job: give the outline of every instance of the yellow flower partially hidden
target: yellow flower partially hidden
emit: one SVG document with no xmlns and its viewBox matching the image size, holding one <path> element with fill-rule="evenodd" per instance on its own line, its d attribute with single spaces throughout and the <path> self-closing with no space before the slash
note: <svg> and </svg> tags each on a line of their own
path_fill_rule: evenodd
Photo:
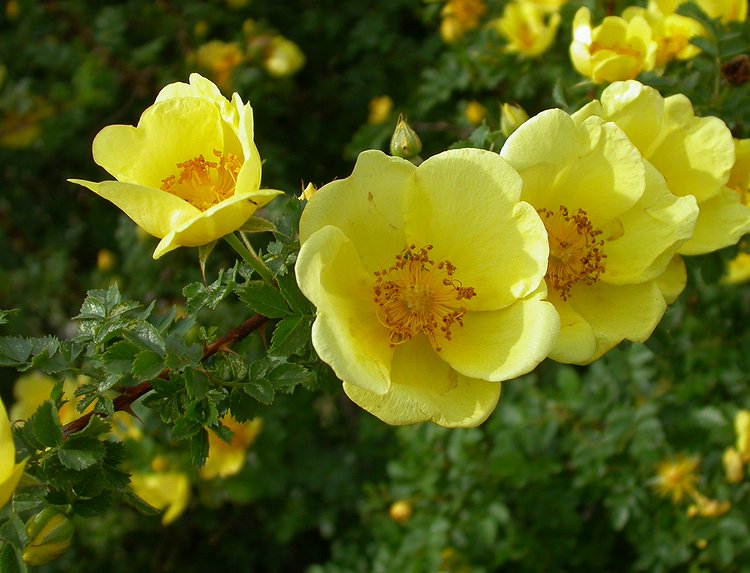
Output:
<svg viewBox="0 0 750 573">
<path fill-rule="evenodd" d="M 244 55 L 238 43 L 235 42 L 229 43 L 218 40 L 212 40 L 200 46 L 196 53 L 196 62 L 199 67 L 208 71 L 210 76 L 217 85 L 223 89 L 229 89 L 231 85 L 231 76 L 234 69 L 244 61 Z"/>
<path fill-rule="evenodd" d="M 15 460 L 16 452 L 12 432 L 5 405 L 0 400 L 0 508 L 10 500 L 23 473 L 27 461 L 26 459 L 17 464 Z"/>
<path fill-rule="evenodd" d="M 558 332 L 558 318 L 551 304 L 543 300 L 548 245 L 543 223 L 530 205 L 519 200 L 522 180 L 499 155 L 476 148 L 442 152 L 418 165 L 373 150 L 361 153 L 351 176 L 325 185 L 311 198 L 300 220 L 301 248 L 295 271 L 302 292 L 318 307 L 311 337 L 316 351 L 344 383 L 344 390 L 355 403 L 392 425 L 431 421 L 446 427 L 476 426 L 487 418 L 498 402 L 501 382 L 532 370 L 548 352 Z"/>
<path fill-rule="evenodd" d="M 502 17 L 493 22 L 497 30 L 507 41 L 506 51 L 528 57 L 537 57 L 544 53 L 553 42 L 560 22 L 560 15 L 556 12 L 551 13 L 543 7 L 528 1 L 517 1 L 506 4 Z"/>
<path fill-rule="evenodd" d="M 737 437 L 736 440 L 736 448 L 745 462 L 750 461 L 750 411 L 746 410 L 739 410 L 735 416 L 734 424 Z"/>
<path fill-rule="evenodd" d="M 440 27 L 440 33 L 443 40 L 447 43 L 451 43 L 457 41 L 468 31 L 477 28 L 481 19 L 487 10 L 484 0 L 448 0 L 441 11 L 441 15 L 442 19 Z"/>
<path fill-rule="evenodd" d="M 684 498 L 693 497 L 696 492 L 696 485 L 698 481 L 697 470 L 700 462 L 698 457 L 692 457 L 678 456 L 673 459 L 663 461 L 657 466 L 656 473 L 657 474 L 654 486 L 658 494 L 664 497 L 671 497 L 673 503 L 680 503 Z"/>
<path fill-rule="evenodd" d="M 687 255 L 704 254 L 736 243 L 742 235 L 750 231 L 750 209 L 744 202 L 744 198 L 728 186 L 729 177 L 735 163 L 735 145 L 731 133 L 722 120 L 716 117 L 696 117 L 689 99 L 680 94 L 663 98 L 658 91 L 635 81 L 613 83 L 604 90 L 600 100 L 594 100 L 573 115 L 579 122 L 590 116 L 595 115 L 617 124 L 641 153 L 663 176 L 671 193 L 680 196 L 694 196 L 700 210 L 692 237 L 677 252 Z"/>
<path fill-rule="evenodd" d="M 238 423 L 232 416 L 227 416 L 220 421 L 234 433 L 230 444 L 220 438 L 213 432 L 209 432 L 209 454 L 204 466 L 200 470 L 201 477 L 205 479 L 222 478 L 237 474 L 244 466 L 247 455 L 247 450 L 254 442 L 262 427 L 262 421 L 258 419 L 243 423 Z"/>
<path fill-rule="evenodd" d="M 653 41 L 651 28 L 643 17 L 635 16 L 629 21 L 617 16 L 606 16 L 601 25 L 592 28 L 590 10 L 583 6 L 576 13 L 573 23 L 573 40 L 570 46 L 570 57 L 576 70 L 597 84 L 635 78 L 641 71 L 649 71 L 654 68 L 657 44 Z"/>
<path fill-rule="evenodd" d="M 661 71 L 673 59 L 683 60 L 691 59 L 701 53 L 701 49 L 690 43 L 690 39 L 697 36 L 702 36 L 706 34 L 704 27 L 697 21 L 691 18 L 677 14 L 663 14 L 657 9 L 650 6 L 648 10 L 640 7 L 629 7 L 623 12 L 622 16 L 627 22 L 637 17 L 645 19 L 652 29 L 653 39 L 656 43 L 655 67 Z"/>
<path fill-rule="evenodd" d="M 691 1 L 699 6 L 703 12 L 711 18 L 719 18 L 725 23 L 733 21 L 743 22 L 746 20 L 748 11 L 748 0 L 649 0 L 649 4 L 657 6 L 663 13 L 668 14 L 674 13 L 680 5 Z"/>
<path fill-rule="evenodd" d="M 281 36 L 274 36 L 270 42 L 263 63 L 266 70 L 269 74 L 275 77 L 285 77 L 293 75 L 303 67 L 306 61 L 305 55 L 297 44 Z"/>
<path fill-rule="evenodd" d="M 684 265 L 674 254 L 692 232 L 698 212 L 694 198 L 678 198 L 670 193 L 658 171 L 642 159 L 639 152 L 617 126 L 594 117 L 580 123 L 561 110 L 548 110 L 528 120 L 507 141 L 500 152 L 519 172 L 524 182 L 522 199 L 532 204 L 543 217 L 550 241 L 550 256 L 546 279 L 549 295 L 561 317 L 561 332 L 549 357 L 562 362 L 582 364 L 591 362 L 625 339 L 641 342 L 649 337 L 671 301 L 683 289 L 686 279 Z"/>
<path fill-rule="evenodd" d="M 166 86 L 158 95 L 155 103 L 143 113 L 137 126 L 115 125 L 106 127 L 96 136 L 93 146 L 94 160 L 118 180 L 98 183 L 81 180 L 69 180 L 86 187 L 118 206 L 137 224 L 150 234 L 161 239 L 153 255 L 155 259 L 181 246 L 198 246 L 206 244 L 236 230 L 258 209 L 282 192 L 260 189 L 261 162 L 253 140 L 253 116 L 250 104 L 244 104 L 237 93 L 229 102 L 213 83 L 197 74 L 191 74 L 189 84 L 176 83 Z"/>
<path fill-rule="evenodd" d="M 135 494 L 148 504 L 159 510 L 167 509 L 162 518 L 162 524 L 167 525 L 179 517 L 184 511 L 190 499 L 190 481 L 185 473 L 174 471 L 165 471 L 150 473 L 134 473 L 131 478 L 131 486 Z"/>
</svg>

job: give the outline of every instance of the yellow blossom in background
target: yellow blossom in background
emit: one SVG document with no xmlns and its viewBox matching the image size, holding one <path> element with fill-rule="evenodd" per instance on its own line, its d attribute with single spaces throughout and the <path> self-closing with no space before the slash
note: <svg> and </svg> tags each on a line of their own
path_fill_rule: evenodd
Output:
<svg viewBox="0 0 750 573">
<path fill-rule="evenodd" d="M 278 77 L 285 77 L 293 75 L 303 67 L 306 59 L 304 54 L 297 44 L 281 36 L 274 36 L 271 40 L 266 50 L 263 64 L 265 69 L 271 76 Z"/>
<path fill-rule="evenodd" d="M 441 15 L 442 19 L 440 27 L 440 33 L 443 40 L 447 43 L 451 43 L 456 41 L 462 37 L 467 31 L 477 28 L 487 9 L 483 0 L 448 0 L 441 11 Z"/>
<path fill-rule="evenodd" d="M 530 205 L 520 201 L 521 178 L 498 154 L 478 149 L 459 149 L 436 154 L 419 165 L 372 150 L 361 153 L 351 176 L 325 185 L 309 201 L 300 220 L 301 249 L 296 265 L 296 277 L 302 291 L 318 308 L 311 339 L 317 352 L 344 383 L 344 391 L 353 401 L 389 424 L 407 424 L 430 420 L 445 427 L 477 426 L 493 411 L 500 396 L 500 382 L 531 371 L 549 351 L 559 329 L 555 309 L 543 299 L 548 245 L 543 223 Z"/>
<path fill-rule="evenodd" d="M 70 181 L 86 187 L 118 206 L 138 225 L 150 234 L 161 239 L 153 255 L 155 259 L 178 247 L 204 245 L 236 230 L 258 209 L 282 192 L 260 188 L 261 162 L 253 140 L 253 109 L 235 93 L 231 102 L 224 98 L 216 85 L 198 74 L 191 74 L 189 84 L 173 83 L 162 89 L 153 105 L 143 113 L 137 126 L 115 125 L 106 127 L 96 136 L 93 146 L 94 160 L 118 180 L 98 183 L 81 180 Z"/>
<path fill-rule="evenodd" d="M 525 122 L 529 119 L 529 117 L 525 110 L 518 104 L 505 103 L 500 106 L 500 131 L 506 138 Z"/>
<path fill-rule="evenodd" d="M 688 517 L 692 518 L 697 516 L 709 518 L 721 517 L 731 509 L 731 503 L 727 501 L 721 501 L 708 498 L 697 492 L 693 494 L 695 502 L 689 506 L 687 511 Z"/>
<path fill-rule="evenodd" d="M 726 271 L 721 280 L 726 284 L 740 284 L 750 281 L 750 254 L 741 251 L 737 256 L 728 263 Z"/>
<path fill-rule="evenodd" d="M 0 507 L 4 505 L 10 500 L 23 473 L 27 460 L 16 463 L 16 451 L 9 419 L 4 403 L 0 400 Z"/>
<path fill-rule="evenodd" d="M 665 14 L 669 14 L 674 13 L 681 4 L 691 2 L 699 6 L 703 12 L 711 18 L 719 18 L 725 23 L 733 21 L 743 22 L 747 19 L 748 5 L 748 0 L 649 0 L 649 4 L 656 7 Z"/>
<path fill-rule="evenodd" d="M 236 42 L 228 43 L 218 40 L 212 40 L 199 47 L 196 54 L 196 63 L 202 70 L 206 70 L 210 78 L 223 90 L 231 89 L 231 75 L 234 69 L 244 61 L 244 55 L 240 47 Z"/>
<path fill-rule="evenodd" d="M 550 255 L 546 278 L 550 298 L 561 318 L 561 331 L 549 357 L 562 362 L 582 364 L 591 362 L 625 339 L 642 342 L 648 338 L 663 315 L 672 297 L 662 291 L 661 281 L 673 282 L 678 293 L 685 286 L 686 274 L 681 259 L 675 257 L 676 251 L 691 235 L 698 212 L 694 198 L 678 198 L 670 193 L 661 175 L 643 159 L 623 131 L 597 117 L 578 122 L 561 110 L 548 110 L 526 121 L 510 136 L 500 152 L 518 171 L 524 182 L 522 198 L 536 208 L 545 223 L 550 243 Z"/>
<path fill-rule="evenodd" d="M 560 9 L 568 0 L 520 0 L 525 3 L 532 4 L 542 9 L 547 12 L 558 12 Z"/>
<path fill-rule="evenodd" d="M 613 83 L 604 90 L 600 99 L 589 103 L 573 115 L 579 122 L 594 114 L 615 123 L 624 131 L 646 160 L 656 168 L 665 179 L 670 192 L 679 196 L 694 196 L 700 209 L 693 235 L 677 252 L 687 255 L 704 254 L 736 243 L 750 228 L 750 209 L 738 194 L 726 185 L 735 162 L 735 145 L 731 133 L 722 120 L 716 117 L 696 117 L 689 99 L 680 94 L 663 98 L 658 91 L 635 81 Z"/>
<path fill-rule="evenodd" d="M 111 251 L 107 249 L 100 249 L 97 253 L 97 269 L 102 272 L 109 272 L 113 270 L 116 266 L 117 262 L 117 258 L 115 254 Z"/>
<path fill-rule="evenodd" d="M 131 486 L 135 494 L 148 504 L 159 510 L 166 510 L 162 518 L 162 524 L 167 525 L 179 517 L 185 510 L 190 498 L 190 481 L 185 473 L 174 471 L 158 471 L 147 473 L 134 473 L 131 477 Z"/>
<path fill-rule="evenodd" d="M 393 101 L 388 95 L 376 97 L 371 99 L 369 103 L 369 108 L 368 123 L 373 124 L 381 124 L 388 120 L 393 109 Z"/>
<path fill-rule="evenodd" d="M 501 19 L 493 21 L 497 30 L 508 42 L 505 48 L 508 52 L 515 53 L 528 57 L 536 57 L 544 53 L 554 41 L 560 21 L 560 15 L 556 12 L 551 13 L 535 3 L 523 0 L 506 3 Z"/>
<path fill-rule="evenodd" d="M 690 43 L 690 39 L 697 36 L 702 36 L 706 34 L 704 27 L 697 21 L 691 18 L 677 14 L 664 14 L 656 9 L 646 9 L 639 7 L 629 7 L 623 12 L 622 16 L 627 22 L 637 17 L 645 19 L 650 26 L 653 34 L 653 39 L 656 43 L 655 68 L 662 70 L 673 59 L 683 60 L 691 59 L 701 53 L 701 49 Z"/>
<path fill-rule="evenodd" d="M 746 410 L 739 410 L 735 416 L 734 424 L 736 435 L 736 448 L 745 461 L 750 461 L 750 411 Z"/>
<path fill-rule="evenodd" d="M 739 452 L 734 448 L 727 448 L 722 455 L 722 462 L 724 467 L 726 479 L 728 483 L 736 484 L 742 481 L 744 475 L 743 460 Z"/>
<path fill-rule="evenodd" d="M 629 21 L 617 16 L 606 16 L 599 26 L 592 28 L 590 10 L 583 6 L 576 13 L 573 23 L 573 40 L 570 46 L 570 57 L 576 70 L 597 84 L 635 78 L 641 71 L 649 71 L 654 68 L 657 44 L 653 42 L 651 28 L 643 17 L 635 16 Z"/>
<path fill-rule="evenodd" d="M 242 423 L 237 422 L 232 416 L 226 416 L 220 421 L 234 433 L 230 444 L 220 438 L 213 432 L 209 432 L 209 454 L 205 464 L 200 471 L 201 478 L 207 479 L 224 478 L 238 473 L 244 465 L 247 455 L 247 450 L 254 442 L 262 427 L 262 421 L 258 419 Z"/>
<path fill-rule="evenodd" d="M 473 125 L 479 125 L 485 118 L 487 114 L 487 109 L 479 102 L 475 100 L 471 100 L 466 104 L 465 113 L 466 119 Z"/>
<path fill-rule="evenodd" d="M 5 113 L 0 120 L 0 146 L 12 149 L 21 149 L 29 147 L 38 140 L 42 132 L 42 121 L 52 114 L 52 108 L 41 99 L 37 99 L 29 108 L 22 111 L 13 111 Z"/>
<path fill-rule="evenodd" d="M 654 486 L 658 494 L 664 497 L 670 497 L 674 503 L 680 503 L 685 497 L 693 497 L 696 491 L 696 485 L 698 481 L 697 470 L 700 462 L 698 457 L 678 456 L 670 460 L 666 460 L 660 463 L 656 469 L 656 478 Z"/>
<path fill-rule="evenodd" d="M 389 507 L 389 515 L 392 520 L 403 525 L 409 521 L 413 512 L 412 504 L 408 501 L 404 500 L 397 500 Z"/>
</svg>

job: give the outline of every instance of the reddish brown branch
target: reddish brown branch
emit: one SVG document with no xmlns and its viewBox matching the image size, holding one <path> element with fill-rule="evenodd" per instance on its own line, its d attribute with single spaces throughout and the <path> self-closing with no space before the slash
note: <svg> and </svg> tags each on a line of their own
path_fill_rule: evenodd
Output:
<svg viewBox="0 0 750 573">
<path fill-rule="evenodd" d="M 223 336 L 205 347 L 201 362 L 226 348 L 230 347 L 244 338 L 267 322 L 268 318 L 260 314 L 256 314 Z M 153 387 L 151 381 L 146 381 L 133 386 L 125 388 L 113 401 L 114 410 L 130 412 L 133 403 L 141 397 L 151 391 Z M 98 414 L 94 412 L 89 412 L 63 426 L 63 433 L 66 437 L 85 428 L 91 417 Z M 169 377 L 170 371 L 166 368 L 156 378 L 165 379 Z"/>
</svg>

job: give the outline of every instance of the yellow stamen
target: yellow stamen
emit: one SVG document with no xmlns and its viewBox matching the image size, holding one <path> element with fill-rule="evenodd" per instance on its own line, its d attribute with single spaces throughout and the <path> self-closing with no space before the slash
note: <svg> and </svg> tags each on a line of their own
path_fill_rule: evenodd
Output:
<svg viewBox="0 0 750 573">
<path fill-rule="evenodd" d="M 574 284 L 582 282 L 588 285 L 595 284 L 605 269 L 604 260 L 607 256 L 601 251 L 605 241 L 596 238 L 602 233 L 593 227 L 584 210 L 578 209 L 571 214 L 566 207 L 561 206 L 556 213 L 546 209 L 538 209 L 549 235 L 550 255 L 546 278 L 549 286 L 555 289 L 563 300 L 567 300 Z"/>
<path fill-rule="evenodd" d="M 230 197 L 234 194 L 238 174 L 241 167 L 241 163 L 237 156 L 231 153 L 224 154 L 216 149 L 212 152 L 220 161 L 206 161 L 202 154 L 175 166 L 180 170 L 179 175 L 171 175 L 163 179 L 161 189 L 183 199 L 202 211 Z"/>
<path fill-rule="evenodd" d="M 437 263 L 429 257 L 430 245 L 418 249 L 412 244 L 396 256 L 396 263 L 390 268 L 375 272 L 374 300 L 378 307 L 378 320 L 390 330 L 389 337 L 392 345 L 400 344 L 420 333 L 426 334 L 437 351 L 441 350 L 440 339 L 451 340 L 451 329 L 454 324 L 463 325 L 463 317 L 467 310 L 465 303 L 461 302 L 473 298 L 476 294 L 474 287 L 464 287 L 453 276 L 457 269 L 448 259 Z"/>
</svg>

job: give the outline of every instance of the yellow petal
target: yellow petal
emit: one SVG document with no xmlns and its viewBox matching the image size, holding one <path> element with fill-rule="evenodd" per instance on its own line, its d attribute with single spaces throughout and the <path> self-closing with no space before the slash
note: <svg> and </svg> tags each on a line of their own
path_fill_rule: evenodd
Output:
<svg viewBox="0 0 750 573">
<path fill-rule="evenodd" d="M 68 181 L 86 187 L 117 206 L 140 227 L 150 234 L 160 238 L 166 236 L 173 229 L 180 226 L 197 217 L 201 214 L 200 210 L 175 195 L 154 188 L 136 184 L 117 181 L 106 181 L 98 183 L 74 179 Z"/>
<path fill-rule="evenodd" d="M 13 465 L 11 473 L 2 481 L 0 481 L 0 507 L 1 507 L 10 500 L 24 471 L 28 458 L 18 463 Z"/>
<path fill-rule="evenodd" d="M 573 287 L 569 301 L 571 306 L 593 329 L 596 339 L 596 351 L 585 360 L 576 361 L 580 364 L 589 363 L 602 355 L 625 339 L 637 342 L 643 342 L 650 336 L 666 309 L 665 299 L 655 281 L 649 281 L 644 283 L 629 285 L 611 285 L 599 282 L 591 286 L 580 284 Z"/>
<path fill-rule="evenodd" d="M 392 384 L 387 393 L 380 395 L 350 384 L 344 384 L 345 393 L 357 404 L 389 424 L 398 425 L 429 421 L 447 427 L 473 427 L 483 422 L 494 409 L 499 399 L 501 388 L 499 383 L 468 378 L 456 372 L 441 359 L 424 336 L 419 336 L 398 347 L 393 357 Z"/>
<path fill-rule="evenodd" d="M 622 225 L 622 236 L 609 242 L 605 236 L 606 269 L 600 280 L 612 284 L 623 284 L 641 282 L 652 279 L 662 274 L 680 246 L 692 235 L 698 213 L 698 207 L 693 196 L 677 197 L 670 193 L 663 178 L 655 168 L 646 162 L 646 189 L 640 201 L 618 219 Z"/>
<path fill-rule="evenodd" d="M 260 207 L 261 207 L 283 192 L 275 190 L 263 189 L 235 195 L 226 200 L 220 202 L 203 212 L 199 211 L 195 216 L 174 227 L 160 242 L 153 255 L 155 260 L 164 254 L 180 246 L 200 246 L 220 238 L 232 232 L 238 228 Z"/>
<path fill-rule="evenodd" d="M 689 100 L 680 94 L 665 98 L 665 115 L 663 125 L 663 133 L 659 145 L 646 157 L 664 176 L 670 189 L 674 194 L 682 196 L 689 194 L 695 196 L 699 204 L 718 194 L 727 181 L 735 159 L 734 143 L 731 133 L 723 121 L 716 117 L 695 117 Z"/>
<path fill-rule="evenodd" d="M 556 212 L 562 204 L 572 210 L 583 208 L 595 226 L 603 224 L 632 207 L 642 194 L 644 187 L 644 168 L 641 156 L 622 131 L 612 124 L 605 124 L 598 117 L 590 117 L 578 126 L 568 114 L 560 110 L 547 110 L 530 119 L 511 135 L 500 152 L 519 172 L 524 182 L 522 198 L 538 209 L 545 208 Z"/>
<path fill-rule="evenodd" d="M 391 362 L 394 350 L 391 346 L 387 330 L 378 320 L 373 297 L 374 275 L 364 270 L 353 244 L 340 229 L 329 225 L 310 235 L 302 246 L 296 264 L 295 270 L 298 283 L 303 293 L 318 309 L 312 332 L 312 342 L 319 356 L 332 367 L 337 376 L 342 380 L 380 394 L 389 390 Z"/>
<path fill-rule="evenodd" d="M 750 207 L 741 202 L 739 193 L 725 186 L 720 193 L 712 198 L 699 204 L 700 211 L 693 235 L 679 250 L 680 254 L 689 255 L 705 254 L 737 243 L 744 234 L 750 232 Z"/>
<path fill-rule="evenodd" d="M 656 278 L 657 285 L 661 291 L 667 304 L 673 303 L 685 288 L 687 280 L 687 274 L 684 260 L 679 256 L 675 256 L 670 262 L 663 274 Z"/>
<path fill-rule="evenodd" d="M 522 182 L 516 171 L 495 153 L 476 149 L 460 149 L 439 154 L 420 164 L 415 175 L 415 184 L 408 188 L 404 205 L 404 216 L 408 242 L 417 246 L 434 245 L 433 257 L 437 260 L 448 259 L 457 267 L 456 276 L 464 286 L 475 287 L 477 295 L 467 303 L 471 310 L 497 310 L 534 291 L 538 286 L 546 270 L 549 249 L 545 228 L 532 206 L 518 202 Z"/>
<path fill-rule="evenodd" d="M 4 404 L 0 400 L 0 483 L 7 481 L 14 471 L 15 457 L 15 447 L 10 424 Z"/>
<path fill-rule="evenodd" d="M 550 289 L 549 300 L 554 306 L 560 317 L 560 329 L 559 334 L 549 354 L 550 358 L 559 362 L 568 363 L 584 363 L 596 352 L 596 338 L 593 330 L 586 320 L 573 309 L 568 302 L 562 300 L 554 289 Z"/>
<path fill-rule="evenodd" d="M 303 244 L 313 233 L 327 225 L 335 225 L 352 241 L 365 269 L 370 272 L 390 267 L 407 243 L 403 231 L 402 207 L 405 188 L 416 168 L 409 162 L 399 158 L 387 156 L 381 152 L 372 150 L 361 153 L 350 177 L 329 183 L 320 188 L 309 201 L 300 219 L 300 239 Z"/>
<path fill-rule="evenodd" d="M 508 380 L 531 371 L 549 352 L 556 338 L 559 328 L 559 317 L 552 304 L 543 300 L 539 294 L 520 300 L 502 310 L 481 312 L 469 312 L 463 317 L 464 325 L 453 330 L 451 340 L 444 343 L 440 352 L 441 358 L 463 375 L 474 378 L 496 381 Z"/>
<path fill-rule="evenodd" d="M 214 150 L 242 155 L 241 147 L 236 135 L 225 141 L 226 132 L 218 108 L 209 101 L 193 98 L 169 99 L 155 104 L 143 112 L 137 127 L 118 125 L 105 127 L 96 137 L 93 144 L 94 160 L 120 181 L 135 183 L 159 189 L 163 179 L 178 172 L 177 164 L 190 160 L 200 155 L 208 159 L 212 158 Z"/>
</svg>

